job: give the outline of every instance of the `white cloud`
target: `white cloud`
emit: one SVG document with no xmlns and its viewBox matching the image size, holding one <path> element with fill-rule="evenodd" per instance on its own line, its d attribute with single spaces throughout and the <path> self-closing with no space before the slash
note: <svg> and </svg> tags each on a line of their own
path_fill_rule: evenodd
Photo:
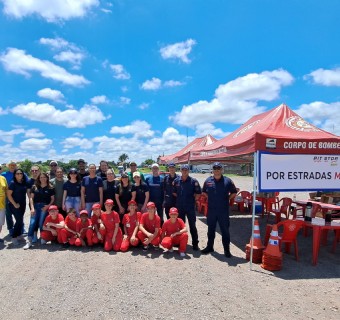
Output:
<svg viewBox="0 0 340 320">
<path fill-rule="evenodd" d="M 60 0 L 36 0 L 32 1 L 22 0 L 1 0 L 4 4 L 3 12 L 7 15 L 12 16 L 19 19 L 28 16 L 32 15 L 36 15 L 40 16 L 44 19 L 49 22 L 56 22 L 64 20 L 69 20 L 73 18 L 80 18 L 85 16 L 91 8 L 99 5 L 99 0 L 74 0 L 70 1 Z"/>
<path fill-rule="evenodd" d="M 69 149 L 73 148 L 78 147 L 81 149 L 90 149 L 93 147 L 93 143 L 91 140 L 84 138 L 82 139 L 78 137 L 70 137 L 65 139 L 60 143 L 65 146 L 64 147 L 64 148 Z"/>
<path fill-rule="evenodd" d="M 37 93 L 38 96 L 42 98 L 49 99 L 56 102 L 64 102 L 64 95 L 58 90 L 54 90 L 50 88 L 46 88 L 39 90 Z"/>
<path fill-rule="evenodd" d="M 5 115 L 9 113 L 9 110 L 7 109 L 3 109 L 1 106 L 0 109 L 0 116 L 3 115 Z"/>
<path fill-rule="evenodd" d="M 339 115 L 340 111 L 340 102 L 327 103 L 320 101 L 316 101 L 308 104 L 303 104 L 294 111 L 298 114 L 303 118 L 316 126 L 324 130 L 340 136 L 340 119 Z"/>
<path fill-rule="evenodd" d="M 38 129 L 32 128 L 34 129 L 31 129 L 25 130 L 25 137 L 28 138 L 40 138 L 45 136 L 45 134 L 44 134 Z"/>
<path fill-rule="evenodd" d="M 31 138 L 26 140 L 25 140 L 20 143 L 20 148 L 24 150 L 29 150 L 33 151 L 37 150 L 46 151 L 49 149 L 53 142 L 51 139 L 46 139 L 48 138 L 43 139 Z"/>
<path fill-rule="evenodd" d="M 109 13 L 107 14 L 112 13 L 112 10 L 107 9 L 103 8 L 101 8 L 101 11 L 105 13 Z"/>
<path fill-rule="evenodd" d="M 147 90 L 157 90 L 161 88 L 162 82 L 159 78 L 156 78 L 154 77 L 150 80 L 146 80 L 141 86 L 142 89 Z"/>
<path fill-rule="evenodd" d="M 85 56 L 83 53 L 79 52 L 74 52 L 69 50 L 67 51 L 63 51 L 53 57 L 55 60 L 59 61 L 68 62 L 73 65 L 74 68 L 76 69 L 80 68 L 81 63 Z"/>
<path fill-rule="evenodd" d="M 111 134 L 119 134 L 123 135 L 130 134 L 134 135 L 134 138 L 151 138 L 154 134 L 154 133 L 151 129 L 151 125 L 145 121 L 136 120 L 129 125 L 118 127 L 120 126 L 113 126 L 110 131 Z"/>
<path fill-rule="evenodd" d="M 272 71 L 265 71 L 259 74 L 255 73 L 240 77 L 225 84 L 220 85 L 215 91 L 215 97 L 210 101 L 199 101 L 187 106 L 183 106 L 182 110 L 170 118 L 176 123 L 180 125 L 192 127 L 204 123 L 208 123 L 221 122 L 238 124 L 243 123 L 249 119 L 253 115 L 263 112 L 265 108 L 258 105 L 258 100 L 271 101 L 277 99 L 283 86 L 290 85 L 294 80 L 291 74 L 284 70 L 280 69 Z"/>
<path fill-rule="evenodd" d="M 129 105 L 131 101 L 131 99 L 127 97 L 120 97 L 119 101 L 120 99 L 120 104 L 123 105 Z"/>
<path fill-rule="evenodd" d="M 201 137 L 209 134 L 216 138 L 220 138 L 225 137 L 228 133 L 223 132 L 223 130 L 219 128 L 216 128 L 213 124 L 209 123 L 204 123 L 197 125 L 195 129 L 197 137 Z"/>
<path fill-rule="evenodd" d="M 69 85 L 76 86 L 80 86 L 85 85 L 90 82 L 82 76 L 69 73 L 64 68 L 60 67 L 49 61 L 45 60 L 41 60 L 25 53 L 25 51 L 14 48 L 7 48 L 6 52 L 1 54 L 0 59 L 5 69 L 9 71 L 23 75 L 29 77 L 31 72 L 38 72 L 43 77 L 48 79 L 52 79 Z"/>
<path fill-rule="evenodd" d="M 56 38 L 41 38 L 39 39 L 39 43 L 50 46 L 51 48 L 56 50 L 60 50 L 64 48 L 70 48 L 71 45 L 70 44 L 67 40 L 64 39 L 59 37 L 54 37 Z"/>
<path fill-rule="evenodd" d="M 340 86 L 340 68 L 336 68 L 331 70 L 326 70 L 321 68 L 316 70 L 305 76 L 304 77 L 305 80 L 311 79 L 313 83 L 325 86 Z"/>
<path fill-rule="evenodd" d="M 154 77 L 150 80 L 146 80 L 141 86 L 142 89 L 145 90 L 158 90 L 162 88 L 169 88 L 174 87 L 181 86 L 185 85 L 185 82 L 178 81 L 174 80 L 168 80 L 163 83 L 161 79 Z"/>
<path fill-rule="evenodd" d="M 130 75 L 125 69 L 123 65 L 119 64 L 113 65 L 114 64 L 110 64 L 110 68 L 113 72 L 113 77 L 120 80 L 126 80 L 130 79 L 131 76 Z"/>
<path fill-rule="evenodd" d="M 105 95 L 98 95 L 100 96 L 95 96 L 92 98 L 91 99 L 91 103 L 95 104 L 96 105 L 101 104 L 105 104 L 109 103 L 109 101 Z"/>
<path fill-rule="evenodd" d="M 22 128 L 18 128 L 10 131 L 6 131 L 0 130 L 0 141 L 2 141 L 6 143 L 13 143 L 14 139 L 16 135 L 24 133 L 24 130 Z"/>
<path fill-rule="evenodd" d="M 163 59 L 179 59 L 183 62 L 186 63 L 190 63 L 191 61 L 188 57 L 188 56 L 192 50 L 193 46 L 196 45 L 196 41 L 192 39 L 188 39 L 188 40 L 165 46 L 160 49 L 160 53 Z"/>
<path fill-rule="evenodd" d="M 185 85 L 185 83 L 180 81 L 170 80 L 169 81 L 165 81 L 164 83 L 164 87 L 172 87 L 181 86 Z"/>
<path fill-rule="evenodd" d="M 148 103 L 143 103 L 139 105 L 138 108 L 142 110 L 145 110 L 149 108 L 150 104 Z"/>
<path fill-rule="evenodd" d="M 56 125 L 64 126 L 70 128 L 83 128 L 87 126 L 92 124 L 99 123 L 106 119 L 102 112 L 95 106 L 86 105 L 78 110 L 72 109 L 64 110 L 64 111 L 56 109 L 55 107 L 51 105 L 46 103 L 42 104 L 38 104 L 34 102 L 31 102 L 27 104 L 21 104 L 16 106 L 12 109 L 12 113 L 27 119 L 48 123 Z"/>
</svg>

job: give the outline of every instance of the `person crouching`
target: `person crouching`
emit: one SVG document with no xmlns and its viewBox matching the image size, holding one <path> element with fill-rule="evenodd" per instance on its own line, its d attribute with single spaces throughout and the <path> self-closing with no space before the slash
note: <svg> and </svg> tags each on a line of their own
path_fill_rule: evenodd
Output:
<svg viewBox="0 0 340 320">
<path fill-rule="evenodd" d="M 78 237 L 75 241 L 75 245 L 78 246 L 86 246 L 86 244 L 91 247 L 93 244 L 98 242 L 99 241 L 94 238 L 94 231 L 93 233 L 92 223 L 90 218 L 88 218 L 88 212 L 87 210 L 83 210 L 79 213 L 80 217 L 77 222 L 76 227 Z"/>
<path fill-rule="evenodd" d="M 176 207 L 172 207 L 169 212 L 170 219 L 165 222 L 162 227 L 162 238 L 161 245 L 166 249 L 170 250 L 171 252 L 174 245 L 179 245 L 179 253 L 181 257 L 185 256 L 186 249 L 188 241 L 188 235 L 186 226 L 183 220 L 178 217 L 178 211 Z"/>
<path fill-rule="evenodd" d="M 162 231 L 161 226 L 161 221 L 160 217 L 156 213 L 156 208 L 155 203 L 151 202 L 147 202 L 147 208 L 148 212 L 143 213 L 140 221 L 139 230 L 137 234 L 138 239 L 143 243 L 143 250 L 147 250 L 150 243 L 157 249 L 159 248 L 160 240 L 160 236 Z"/>
<path fill-rule="evenodd" d="M 105 227 L 106 231 L 104 242 L 104 251 L 111 251 L 112 249 L 115 251 L 119 251 L 121 246 L 122 240 L 122 232 L 120 226 L 120 221 L 119 214 L 115 211 L 112 210 L 114 202 L 110 199 L 105 200 L 105 211 L 101 213 L 101 218 L 102 222 Z"/>
<path fill-rule="evenodd" d="M 137 234 L 139 227 L 139 223 L 141 215 L 141 213 L 137 211 L 137 202 L 134 200 L 130 200 L 128 203 L 128 210 L 129 212 L 124 215 L 122 222 L 124 230 L 124 234 L 122 244 L 120 249 L 122 252 L 126 252 L 129 249 L 130 245 L 137 247 L 139 243 L 140 243 L 138 237 L 137 239 Z"/>
<path fill-rule="evenodd" d="M 99 203 L 95 203 L 92 207 L 92 214 L 91 219 L 94 232 L 93 241 L 95 243 L 104 243 L 105 236 L 106 232 L 104 224 L 102 223 L 101 216 L 102 213 L 100 204 Z"/>
<path fill-rule="evenodd" d="M 62 235 L 61 230 L 65 230 L 64 227 L 65 225 L 63 216 L 59 213 L 58 208 L 57 206 L 53 205 L 51 205 L 48 209 L 48 211 L 49 215 L 45 218 L 43 226 L 41 233 L 41 244 L 45 244 L 49 241 L 58 241 L 59 243 L 63 243 Z"/>
</svg>

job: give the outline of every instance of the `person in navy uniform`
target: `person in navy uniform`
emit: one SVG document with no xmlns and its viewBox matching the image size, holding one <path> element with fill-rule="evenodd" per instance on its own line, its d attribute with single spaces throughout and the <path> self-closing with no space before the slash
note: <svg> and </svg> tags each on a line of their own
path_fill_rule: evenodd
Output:
<svg viewBox="0 0 340 320">
<path fill-rule="evenodd" d="M 207 235 L 208 239 L 207 246 L 200 252 L 203 254 L 214 252 L 214 244 L 216 225 L 218 221 L 222 236 L 222 242 L 224 249 L 224 253 L 227 258 L 232 257 L 230 250 L 229 218 L 229 200 L 234 198 L 237 194 L 237 190 L 232 180 L 229 178 L 222 175 L 222 164 L 216 161 L 213 165 L 213 175 L 207 178 L 203 186 L 203 192 L 208 198 L 208 214 L 207 218 L 208 230 Z"/>
<path fill-rule="evenodd" d="M 159 173 L 159 166 L 157 163 L 153 163 L 151 167 L 152 171 L 152 175 L 146 178 L 146 182 L 149 188 L 149 201 L 154 203 L 156 207 L 157 213 L 161 220 L 161 226 L 163 225 L 164 221 L 163 216 L 164 188 L 164 179 Z"/>
<path fill-rule="evenodd" d="M 165 176 L 164 181 L 164 209 L 167 219 L 170 219 L 169 212 L 170 208 L 175 207 L 176 205 L 176 199 L 173 194 L 173 184 L 174 180 L 179 176 L 176 173 L 176 166 L 172 161 L 168 166 L 169 170 L 169 174 Z"/>
<path fill-rule="evenodd" d="M 197 179 L 193 178 L 189 176 L 189 165 L 185 164 L 181 166 L 181 172 L 182 176 L 175 179 L 173 183 L 173 193 L 176 198 L 176 206 L 179 213 L 179 217 L 185 222 L 187 217 L 188 219 L 190 232 L 192 239 L 192 247 L 195 251 L 199 250 L 199 245 L 198 234 L 196 226 L 196 219 L 195 206 L 196 196 L 201 193 L 201 188 Z"/>
</svg>

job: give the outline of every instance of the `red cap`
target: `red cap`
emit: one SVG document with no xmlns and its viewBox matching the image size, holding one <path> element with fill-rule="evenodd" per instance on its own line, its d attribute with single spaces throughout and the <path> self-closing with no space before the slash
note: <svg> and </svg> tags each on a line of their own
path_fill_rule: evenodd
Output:
<svg viewBox="0 0 340 320">
<path fill-rule="evenodd" d="M 49 205 L 48 211 L 54 210 L 58 210 L 58 207 L 55 205 L 51 205 L 50 207 Z"/>
<path fill-rule="evenodd" d="M 92 210 L 95 209 L 101 209 L 101 207 L 99 203 L 95 203 L 94 205 L 93 203 Z"/>
<path fill-rule="evenodd" d="M 169 214 L 169 215 L 174 214 L 178 215 L 179 214 L 177 208 L 173 207 L 171 209 L 170 207 Z"/>
<path fill-rule="evenodd" d="M 137 205 L 136 201 L 134 200 L 130 200 L 128 203 L 128 205 L 135 204 L 133 205 Z"/>
<path fill-rule="evenodd" d="M 155 202 L 148 202 L 147 204 L 147 208 L 155 208 L 156 207 L 154 203 Z"/>
<path fill-rule="evenodd" d="M 88 213 L 87 210 L 84 210 L 80 211 L 80 215 L 79 213 L 80 217 L 82 214 L 86 214 L 88 217 Z"/>
<path fill-rule="evenodd" d="M 110 205 L 114 205 L 114 201 L 112 199 L 108 199 L 105 201 L 105 205 L 109 204 Z"/>
</svg>

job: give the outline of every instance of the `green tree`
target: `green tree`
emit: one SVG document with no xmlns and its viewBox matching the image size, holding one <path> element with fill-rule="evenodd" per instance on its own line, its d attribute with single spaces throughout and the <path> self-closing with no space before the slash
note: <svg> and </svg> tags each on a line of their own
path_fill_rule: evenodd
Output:
<svg viewBox="0 0 340 320">
<path fill-rule="evenodd" d="M 120 162 L 124 164 L 125 163 L 128 158 L 129 160 L 129 156 L 125 153 L 121 154 L 118 158 L 118 162 Z"/>
<path fill-rule="evenodd" d="M 143 162 L 147 165 L 151 165 L 156 162 L 152 159 L 147 159 Z"/>
<path fill-rule="evenodd" d="M 19 163 L 19 166 L 25 173 L 30 174 L 30 170 L 33 164 L 31 160 L 26 159 L 25 160 Z"/>
</svg>

